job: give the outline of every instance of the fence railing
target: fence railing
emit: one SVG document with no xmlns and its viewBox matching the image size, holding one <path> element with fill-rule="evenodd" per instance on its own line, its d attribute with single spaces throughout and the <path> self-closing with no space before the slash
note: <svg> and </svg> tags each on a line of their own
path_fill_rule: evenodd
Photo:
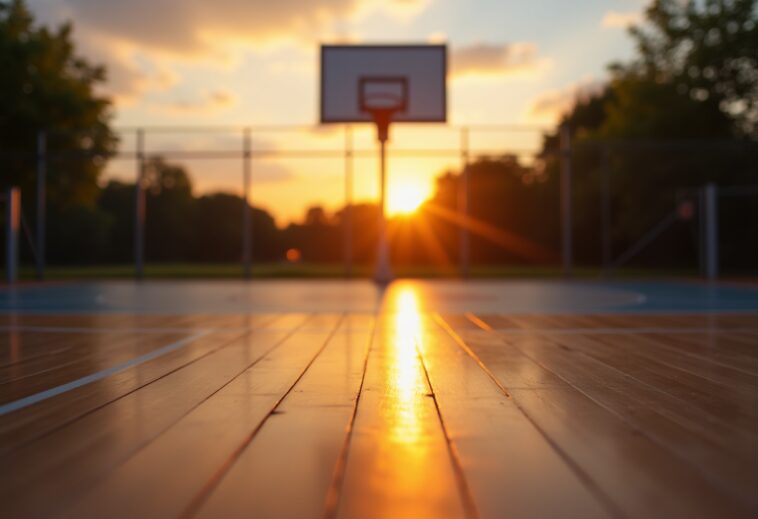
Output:
<svg viewBox="0 0 758 519">
<path fill-rule="evenodd" d="M 246 126 L 178 127 L 161 126 L 117 128 L 122 143 L 113 152 L 99 153 L 86 150 L 64 151 L 49 149 L 50 141 L 56 137 L 56 131 L 40 131 L 36 140 L 34 159 L 36 172 L 34 256 L 37 278 L 45 277 L 47 230 L 47 186 L 49 175 L 56 174 L 51 164 L 67 161 L 89 160 L 134 161 L 134 271 L 137 278 L 144 276 L 146 212 L 145 187 L 146 163 L 152 157 L 181 161 L 239 161 L 240 189 L 244 203 L 240 240 L 242 269 L 245 277 L 251 277 L 253 258 L 252 206 L 250 195 L 256 191 L 256 165 L 259 161 L 280 160 L 341 160 L 344 191 L 344 215 L 343 260 L 345 275 L 351 276 L 353 269 L 355 161 L 374 158 L 376 151 L 369 130 L 345 125 L 341 130 L 324 130 L 318 127 L 295 125 L 251 125 Z M 556 160 L 560 265 L 565 276 L 571 276 L 577 254 L 574 236 L 578 218 L 585 209 L 583 200 L 574 194 L 577 185 L 583 186 L 590 175 L 599 175 L 599 239 L 602 267 L 609 272 L 627 262 L 671 224 L 651 228 L 634 243 L 628 241 L 623 253 L 614 256 L 614 216 L 617 211 L 613 201 L 618 199 L 619 168 L 615 163 L 620 155 L 633 156 L 643 153 L 683 156 L 705 150 L 716 152 L 729 151 L 745 146 L 754 152 L 755 144 L 714 141 L 606 140 L 573 142 L 569 127 L 560 129 L 556 150 L 543 151 L 543 137 L 551 132 L 547 127 L 524 125 L 472 125 L 464 126 L 424 127 L 424 131 L 443 131 L 442 146 L 420 146 L 417 139 L 409 147 L 398 140 L 389 152 L 392 158 L 424 158 L 443 159 L 461 172 L 456 208 L 462 220 L 470 219 L 478 202 L 471 198 L 468 166 L 481 158 L 515 155 L 532 162 L 538 160 Z M 758 188 L 714 185 L 700 202 L 702 225 L 699 241 L 703 250 L 700 255 L 708 277 L 718 275 L 718 197 L 742 195 Z M 469 227 L 461 225 L 458 231 L 458 270 L 463 277 L 469 275 L 471 264 L 471 239 Z M 185 139 L 224 135 L 224 145 L 184 144 Z M 298 139 L 288 139 L 284 146 L 271 144 L 271 136 L 298 134 Z M 13 150 L 0 153 L 0 157 L 18 157 L 29 153 Z M 422 144 L 438 139 L 427 138 Z M 318 142 L 308 145 L 308 138 Z"/>
</svg>

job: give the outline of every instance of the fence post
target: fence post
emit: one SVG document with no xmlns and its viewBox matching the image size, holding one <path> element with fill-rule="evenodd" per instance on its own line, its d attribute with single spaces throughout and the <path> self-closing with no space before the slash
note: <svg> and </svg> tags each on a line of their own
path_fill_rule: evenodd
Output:
<svg viewBox="0 0 758 519">
<path fill-rule="evenodd" d="M 602 175 L 602 213 L 601 217 L 602 223 L 602 262 L 604 274 L 608 274 L 610 269 L 612 258 L 611 223 L 610 174 L 611 176 L 610 161 L 610 144 L 605 144 L 603 151 L 601 175 Z"/>
<path fill-rule="evenodd" d="M 469 233 L 467 228 L 470 210 L 469 205 L 469 159 L 469 128 L 463 127 L 461 130 L 460 142 L 461 164 L 462 169 L 461 180 L 458 203 L 459 207 L 459 212 L 462 217 L 462 225 L 459 226 L 459 236 L 460 274 L 464 279 L 470 276 L 470 250 Z"/>
<path fill-rule="evenodd" d="M 135 264 L 135 276 L 137 280 L 143 279 L 144 273 L 144 252 L 145 230 L 146 201 L 144 187 L 145 160 L 144 149 L 144 130 L 141 128 L 136 130 L 136 172 L 135 195 L 135 232 L 134 236 Z"/>
<path fill-rule="evenodd" d="M 571 189 L 571 161 L 572 157 L 571 136 L 570 128 L 568 124 L 563 124 L 560 130 L 560 154 L 561 158 L 560 179 L 560 202 L 561 224 L 562 262 L 564 276 L 569 277 L 572 275 L 572 210 L 571 204 L 572 200 Z"/>
<path fill-rule="evenodd" d="M 45 250 L 46 242 L 46 187 L 47 165 L 47 136 L 45 131 L 39 131 L 37 137 L 37 148 L 36 211 L 36 276 L 39 281 L 45 278 L 45 262 L 46 254 Z"/>
<path fill-rule="evenodd" d="M 718 187 L 713 183 L 707 183 L 703 189 L 704 212 L 705 254 L 705 272 L 707 279 L 712 280 L 717 279 L 719 272 L 718 204 Z"/>
<path fill-rule="evenodd" d="M 8 284 L 12 284 L 17 280 L 18 274 L 18 261 L 19 257 L 18 242 L 21 213 L 21 198 L 20 189 L 16 187 L 12 187 L 7 190 L 6 201 L 6 277 Z"/>
<path fill-rule="evenodd" d="M 243 221 L 242 230 L 243 266 L 244 278 L 249 279 L 252 274 L 252 231 L 251 210 L 249 196 L 251 178 L 251 131 L 249 127 L 245 127 L 243 131 Z"/>
<path fill-rule="evenodd" d="M 352 278 L 353 250 L 352 239 L 353 233 L 353 149 L 352 128 L 349 125 L 345 127 L 345 201 L 344 226 L 344 259 L 345 275 L 348 279 Z"/>
</svg>

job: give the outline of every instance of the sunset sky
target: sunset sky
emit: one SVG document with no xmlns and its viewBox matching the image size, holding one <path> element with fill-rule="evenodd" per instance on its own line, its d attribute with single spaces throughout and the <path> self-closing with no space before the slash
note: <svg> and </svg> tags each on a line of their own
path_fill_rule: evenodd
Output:
<svg viewBox="0 0 758 519">
<path fill-rule="evenodd" d="M 366 43 L 447 42 L 450 55 L 449 124 L 550 124 L 578 93 L 594 89 L 606 76 L 606 65 L 613 60 L 629 58 L 634 47 L 624 29 L 640 17 L 645 0 L 541 0 L 526 2 L 519 0 L 277 0 L 133 0 L 129 1 L 75 0 L 29 0 L 40 22 L 53 23 L 72 19 L 82 54 L 107 66 L 110 79 L 105 91 L 114 98 L 116 126 L 262 125 L 299 124 L 310 126 L 317 122 L 318 52 L 320 43 Z M 257 159 L 253 165 L 252 202 L 271 211 L 280 223 L 300 218 L 307 206 L 317 204 L 336 210 L 344 201 L 343 159 Z M 390 159 L 390 192 L 405 189 L 428 194 L 433 188 L 433 178 L 446 168 L 456 168 L 461 162 L 454 156 L 427 158 Z M 259 149 L 339 149 L 345 140 L 342 127 L 315 131 L 259 132 L 253 135 L 253 146 Z M 184 160 L 198 191 L 241 191 L 241 160 Z M 239 149 L 241 138 L 237 133 L 147 134 L 148 150 L 182 150 Z M 393 128 L 392 145 L 396 148 L 456 148 L 460 135 L 442 126 Z M 495 132 L 472 134 L 471 143 L 474 149 L 531 149 L 539 143 L 539 130 L 529 133 Z M 355 160 L 355 195 L 357 200 L 372 199 L 377 194 L 376 165 L 371 157 Z M 133 180 L 134 161 L 118 160 L 109 165 L 108 175 Z M 372 148 L 374 134 L 366 127 L 355 131 L 356 148 Z M 133 136 L 124 133 L 122 149 L 133 149 Z"/>
</svg>

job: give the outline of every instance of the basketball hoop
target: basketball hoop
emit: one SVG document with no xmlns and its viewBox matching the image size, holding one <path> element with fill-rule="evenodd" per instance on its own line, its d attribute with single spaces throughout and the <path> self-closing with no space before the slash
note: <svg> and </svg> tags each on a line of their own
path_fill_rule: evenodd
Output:
<svg viewBox="0 0 758 519">
<path fill-rule="evenodd" d="M 445 45 L 324 45 L 321 50 L 321 96 L 320 119 L 322 123 L 342 123 L 373 122 L 377 128 L 377 135 L 380 145 L 380 206 L 379 235 L 375 279 L 380 285 L 385 285 L 392 280 L 385 218 L 386 166 L 385 148 L 389 133 L 389 127 L 392 122 L 446 122 L 446 90 L 447 52 Z"/>
<path fill-rule="evenodd" d="M 383 142 L 388 141 L 389 126 L 395 114 L 405 112 L 408 104 L 408 78 L 400 76 L 365 76 L 358 79 L 358 99 L 360 111 L 371 115 L 373 120 L 377 127 L 378 141 Z"/>
</svg>

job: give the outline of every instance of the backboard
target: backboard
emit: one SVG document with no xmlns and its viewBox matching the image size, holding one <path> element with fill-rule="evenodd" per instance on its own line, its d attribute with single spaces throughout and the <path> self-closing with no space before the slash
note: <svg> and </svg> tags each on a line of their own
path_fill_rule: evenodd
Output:
<svg viewBox="0 0 758 519">
<path fill-rule="evenodd" d="M 390 109 L 393 113 L 392 122 L 445 122 L 447 113 L 446 85 L 447 65 L 446 45 L 323 45 L 321 51 L 320 122 L 325 123 L 342 123 L 373 122 L 372 109 Z"/>
</svg>

